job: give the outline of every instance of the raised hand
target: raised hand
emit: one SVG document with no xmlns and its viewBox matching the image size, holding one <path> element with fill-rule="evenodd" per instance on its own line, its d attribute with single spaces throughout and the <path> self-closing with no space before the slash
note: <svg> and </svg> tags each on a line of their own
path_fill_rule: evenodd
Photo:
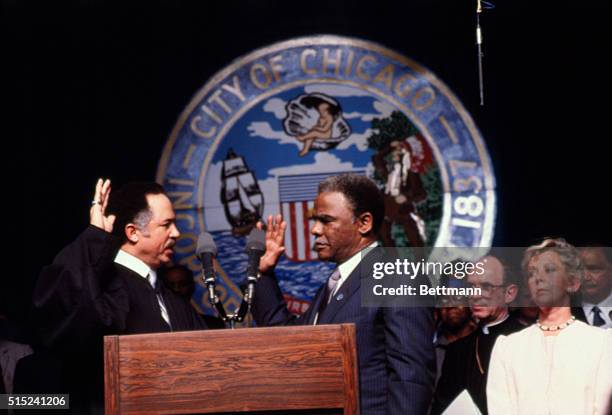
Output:
<svg viewBox="0 0 612 415">
<path fill-rule="evenodd" d="M 285 252 L 284 240 L 286 225 L 282 218 L 282 215 L 278 214 L 276 216 L 270 215 L 268 218 L 266 228 L 266 253 L 260 258 L 259 273 L 266 273 L 272 271 L 278 262 L 279 258 Z M 263 224 L 258 221 L 257 226 L 258 229 L 263 229 Z"/>
<path fill-rule="evenodd" d="M 90 210 L 90 224 L 95 226 L 108 232 L 112 232 L 113 226 L 115 219 L 114 215 L 105 216 L 105 212 L 108 202 L 111 190 L 111 183 L 109 179 L 105 180 L 101 178 L 97 180 L 93 201 Z"/>
</svg>

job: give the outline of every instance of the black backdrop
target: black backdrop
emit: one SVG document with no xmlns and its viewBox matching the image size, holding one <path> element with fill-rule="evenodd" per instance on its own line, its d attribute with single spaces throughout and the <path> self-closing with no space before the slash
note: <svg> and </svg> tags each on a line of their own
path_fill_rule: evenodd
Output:
<svg viewBox="0 0 612 415">
<path fill-rule="evenodd" d="M 493 0 L 497 8 L 482 15 L 485 55 L 486 107 L 478 106 L 475 40 L 475 0 L 333 1 L 312 0 L 301 2 L 256 0 L 111 2 L 90 0 L 33 5 L 14 0 L 2 2 L 2 66 L 10 71 L 3 77 L 4 91 L 15 91 L 17 95 L 2 94 L 13 111 L 2 126 L 5 167 L 6 245 L 4 258 L 9 270 L 3 279 L 12 283 L 0 288 L 8 313 L 19 318 L 28 309 L 30 292 L 40 268 L 86 226 L 88 209 L 96 177 L 110 176 L 116 186 L 134 179 L 153 179 L 163 144 L 183 107 L 210 76 L 236 58 L 266 44 L 297 36 L 328 33 L 358 37 L 379 42 L 425 65 L 451 88 L 473 116 L 484 137 L 493 161 L 498 187 L 498 209 L 494 244 L 519 247 L 546 235 L 563 236 L 577 245 L 595 240 L 610 245 L 609 195 L 610 85 L 610 10 L 606 0 L 574 1 Z"/>
</svg>

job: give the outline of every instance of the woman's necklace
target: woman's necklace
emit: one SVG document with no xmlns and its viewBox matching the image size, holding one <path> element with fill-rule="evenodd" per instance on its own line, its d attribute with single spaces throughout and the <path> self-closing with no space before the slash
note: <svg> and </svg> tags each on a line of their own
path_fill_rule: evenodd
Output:
<svg viewBox="0 0 612 415">
<path fill-rule="evenodd" d="M 536 322 L 536 325 L 543 331 L 558 331 L 568 327 L 570 325 L 576 320 L 576 317 L 572 315 L 567 321 L 561 324 L 557 325 L 553 325 L 549 326 L 541 324 L 539 318 Z"/>
</svg>

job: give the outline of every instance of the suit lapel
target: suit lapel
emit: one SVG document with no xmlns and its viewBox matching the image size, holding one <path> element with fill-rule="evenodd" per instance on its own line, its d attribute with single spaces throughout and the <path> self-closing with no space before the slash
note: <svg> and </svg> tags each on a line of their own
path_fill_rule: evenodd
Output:
<svg viewBox="0 0 612 415">
<path fill-rule="evenodd" d="M 583 322 L 587 324 L 589 324 L 583 308 L 582 306 L 573 306 L 575 307 L 571 307 L 572 314 L 576 317 L 576 319 Z"/>
<path fill-rule="evenodd" d="M 174 327 L 181 327 L 177 323 L 178 313 L 174 306 L 173 298 L 172 298 L 168 288 L 162 283 L 158 280 L 157 284 L 159 293 L 161 296 L 167 311 L 170 324 L 168 324 L 162 317 L 162 319 L 168 326 L 169 330 L 172 331 Z M 161 308 L 160 311 L 161 314 Z"/>
<path fill-rule="evenodd" d="M 315 317 L 317 314 L 321 305 L 321 301 L 322 301 L 325 290 L 325 285 L 323 285 L 318 289 L 317 293 L 305 315 L 305 324 L 309 325 L 313 325 Z M 320 317 L 317 321 L 320 322 Z"/>
<path fill-rule="evenodd" d="M 367 254 L 352 272 L 333 297 L 327 306 L 323 314 L 319 316 L 318 323 L 323 324 L 328 324 L 334 322 L 334 318 L 343 307 L 348 303 L 352 296 L 360 294 L 361 278 L 369 278 L 373 262 L 379 259 L 380 255 L 380 249 L 374 249 Z"/>
</svg>

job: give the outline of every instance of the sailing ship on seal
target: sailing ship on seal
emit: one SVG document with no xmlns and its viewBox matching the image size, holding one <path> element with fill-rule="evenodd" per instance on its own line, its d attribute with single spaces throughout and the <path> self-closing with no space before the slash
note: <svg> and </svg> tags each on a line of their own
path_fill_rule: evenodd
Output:
<svg viewBox="0 0 612 415">
<path fill-rule="evenodd" d="M 263 213 L 263 194 L 253 173 L 249 168 L 243 157 L 238 155 L 231 148 L 227 154 L 222 166 L 221 179 L 221 200 L 223 204 L 226 217 L 232 228 L 232 233 L 236 236 L 243 236 L 249 233 L 260 219 Z"/>
</svg>

